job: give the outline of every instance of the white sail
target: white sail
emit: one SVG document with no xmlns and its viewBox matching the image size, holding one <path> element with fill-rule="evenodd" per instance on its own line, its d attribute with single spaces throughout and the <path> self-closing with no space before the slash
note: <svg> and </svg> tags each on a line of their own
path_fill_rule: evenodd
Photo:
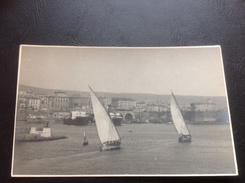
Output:
<svg viewBox="0 0 245 183">
<path fill-rule="evenodd" d="M 119 135 L 106 110 L 96 95 L 90 87 L 90 92 L 93 108 L 95 119 L 99 137 L 102 144 L 103 143 L 109 141 L 116 141 L 121 140 Z"/>
<path fill-rule="evenodd" d="M 186 135 L 190 135 L 189 131 L 186 124 L 184 120 L 180 109 L 175 97 L 173 93 L 172 92 L 171 101 L 171 112 L 173 123 L 178 133 L 179 134 Z"/>
</svg>

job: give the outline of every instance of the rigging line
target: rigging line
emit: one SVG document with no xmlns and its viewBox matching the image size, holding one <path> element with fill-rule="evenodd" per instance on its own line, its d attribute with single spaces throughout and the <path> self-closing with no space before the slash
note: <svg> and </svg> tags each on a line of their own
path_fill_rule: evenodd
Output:
<svg viewBox="0 0 245 183">
<path fill-rule="evenodd" d="M 126 136 L 124 136 L 120 139 L 123 140 L 123 138 Z"/>
</svg>

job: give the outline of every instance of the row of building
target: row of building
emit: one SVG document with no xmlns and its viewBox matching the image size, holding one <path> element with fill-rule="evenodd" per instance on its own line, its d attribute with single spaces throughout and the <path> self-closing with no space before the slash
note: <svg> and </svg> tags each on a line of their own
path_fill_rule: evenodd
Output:
<svg viewBox="0 0 245 183">
<path fill-rule="evenodd" d="M 43 111 L 48 111 L 46 118 L 60 119 L 64 119 L 65 117 L 70 115 L 70 112 L 78 109 L 84 111 L 89 114 L 93 114 L 93 111 L 90 97 L 83 97 L 77 94 L 72 96 L 68 96 L 65 91 L 55 91 L 53 96 L 42 94 L 35 94 L 33 91 L 29 90 L 27 91 L 19 91 L 18 98 L 18 107 L 20 111 L 24 109 L 30 109 L 28 113 L 19 113 L 19 119 L 26 119 L 25 115 L 29 115 L 29 117 L 37 117 L 34 115 L 42 115 Z M 98 97 L 106 109 L 112 112 L 115 109 L 123 115 L 123 119 L 130 121 L 141 121 L 146 119 L 150 121 L 161 121 L 167 122 L 172 120 L 169 106 L 168 102 L 153 103 L 145 102 L 136 102 L 135 100 L 127 98 L 114 98 Z M 190 103 L 190 105 L 181 108 L 182 110 L 183 117 L 190 122 L 196 123 L 201 122 L 228 121 L 228 114 L 227 109 L 221 110 L 216 110 L 216 104 L 209 100 L 204 101 L 195 103 Z M 38 113 L 34 112 L 37 111 Z"/>
<path fill-rule="evenodd" d="M 65 91 L 55 91 L 53 96 L 42 94 L 36 94 L 31 90 L 26 91 L 19 91 L 18 98 L 18 108 L 23 109 L 27 108 L 32 109 L 36 111 L 70 111 L 75 108 L 80 108 L 86 110 L 92 109 L 91 99 L 88 97 L 83 97 L 77 94 L 72 96 L 68 96 Z M 138 104 L 135 100 L 128 98 L 113 98 L 99 97 L 100 100 L 104 107 L 114 109 L 121 110 L 125 110 L 146 111 L 153 111 L 158 112 L 167 111 L 168 107 L 165 105 L 154 104 L 150 104 L 146 102 L 138 102 Z"/>
<path fill-rule="evenodd" d="M 88 109 L 92 109 L 92 105 L 90 97 L 83 97 L 77 94 L 72 96 L 68 96 L 65 91 L 55 91 L 53 96 L 42 94 L 35 94 L 31 89 L 26 91 L 19 91 L 18 98 L 18 108 L 24 109 L 28 108 L 32 109 L 36 111 L 70 111 L 75 108 Z M 139 112 L 147 111 L 160 112 L 169 110 L 169 106 L 168 103 L 163 103 L 159 104 L 143 102 L 136 102 L 135 100 L 128 98 L 114 98 L 98 97 L 106 109 L 108 108 L 120 110 L 133 110 Z M 187 111 L 216 111 L 216 103 L 211 102 L 210 100 L 200 102 L 196 103 L 191 103 L 188 109 L 181 108 Z"/>
</svg>

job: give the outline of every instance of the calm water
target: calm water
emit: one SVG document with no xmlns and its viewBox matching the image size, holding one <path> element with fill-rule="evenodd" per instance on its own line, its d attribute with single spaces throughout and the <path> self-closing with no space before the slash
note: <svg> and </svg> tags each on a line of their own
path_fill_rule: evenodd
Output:
<svg viewBox="0 0 245 183">
<path fill-rule="evenodd" d="M 51 124 L 52 135 L 66 135 L 68 139 L 57 140 L 53 141 L 31 142 L 16 142 L 15 145 L 13 175 L 88 175 L 119 174 L 123 175 L 128 174 L 232 174 L 236 173 L 229 125 L 190 125 L 188 126 L 192 135 L 193 142 L 189 143 L 178 143 L 178 136 L 172 124 L 125 124 L 117 127 L 122 139 L 122 145 L 120 150 L 106 151 L 100 152 L 99 149 L 100 142 L 97 134 L 96 126 L 68 126 L 61 124 Z M 90 141 L 88 146 L 82 146 L 83 130 L 86 130 L 87 138 Z M 127 132 L 132 129 L 132 133 Z"/>
</svg>

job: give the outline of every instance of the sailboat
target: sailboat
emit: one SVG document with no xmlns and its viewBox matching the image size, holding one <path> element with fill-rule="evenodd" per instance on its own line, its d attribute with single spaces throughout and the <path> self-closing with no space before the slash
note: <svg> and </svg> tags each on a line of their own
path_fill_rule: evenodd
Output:
<svg viewBox="0 0 245 183">
<path fill-rule="evenodd" d="M 99 138 L 101 142 L 100 150 L 106 150 L 119 149 L 121 145 L 121 138 L 114 125 L 108 113 L 92 89 L 89 86 L 92 103 L 95 119 L 97 129 L 99 137 Z"/>
<path fill-rule="evenodd" d="M 172 92 L 170 104 L 171 105 L 170 110 L 171 108 L 171 112 L 173 123 L 176 129 L 178 134 L 179 134 L 179 142 L 191 142 L 191 135 L 185 122 L 182 115 L 180 108 L 176 99 L 173 93 L 174 92 Z"/>
<path fill-rule="evenodd" d="M 84 140 L 83 145 L 88 145 L 88 141 L 86 139 L 86 131 L 84 131 Z"/>
</svg>

